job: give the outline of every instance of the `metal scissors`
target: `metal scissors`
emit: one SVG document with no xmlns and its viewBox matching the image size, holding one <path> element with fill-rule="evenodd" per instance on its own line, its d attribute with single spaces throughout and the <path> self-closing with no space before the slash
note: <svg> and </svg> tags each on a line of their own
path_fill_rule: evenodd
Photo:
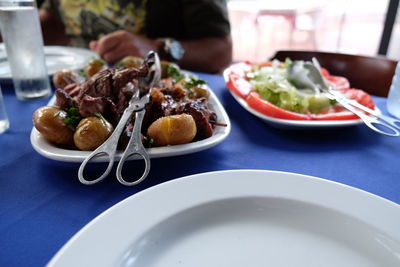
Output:
<svg viewBox="0 0 400 267">
<path fill-rule="evenodd" d="M 79 169 L 78 174 L 80 182 L 87 185 L 91 185 L 99 182 L 108 176 L 112 168 L 114 161 L 118 143 L 121 135 L 125 127 L 133 112 L 135 112 L 135 121 L 131 137 L 125 150 L 118 164 L 116 172 L 116 176 L 119 182 L 124 185 L 131 186 L 135 185 L 143 181 L 147 176 L 150 170 L 150 159 L 148 154 L 141 141 L 141 127 L 145 112 L 145 105 L 149 102 L 151 89 L 161 79 L 161 70 L 160 61 L 157 53 L 150 51 L 145 60 L 145 61 L 149 68 L 149 74 L 143 78 L 139 78 L 139 90 L 136 90 L 115 129 L 109 138 L 100 146 L 91 153 L 82 163 Z M 123 178 L 122 171 L 125 162 L 129 157 L 137 155 L 144 159 L 145 169 L 141 177 L 131 182 Z M 103 155 L 107 155 L 109 163 L 106 170 L 101 176 L 93 180 L 87 180 L 83 174 L 86 166 L 92 159 Z M 145 89 L 146 93 L 140 98 L 140 91 Z"/>
</svg>

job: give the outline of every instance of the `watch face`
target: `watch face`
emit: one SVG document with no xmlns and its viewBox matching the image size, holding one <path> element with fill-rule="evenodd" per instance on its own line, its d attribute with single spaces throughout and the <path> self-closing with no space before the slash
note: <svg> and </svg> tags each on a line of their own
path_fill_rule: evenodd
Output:
<svg viewBox="0 0 400 267">
<path fill-rule="evenodd" d="M 169 51 L 170 56 L 175 60 L 178 61 L 182 58 L 184 54 L 184 50 L 179 42 L 175 40 L 172 40 L 170 44 Z"/>
</svg>

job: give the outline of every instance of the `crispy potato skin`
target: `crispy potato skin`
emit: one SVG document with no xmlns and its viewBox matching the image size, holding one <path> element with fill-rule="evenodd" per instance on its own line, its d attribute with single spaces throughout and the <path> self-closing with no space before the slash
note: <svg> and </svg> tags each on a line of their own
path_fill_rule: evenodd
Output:
<svg viewBox="0 0 400 267">
<path fill-rule="evenodd" d="M 113 131 L 113 127 L 110 123 L 103 119 L 96 117 L 88 117 L 81 120 L 76 129 L 73 139 L 76 147 L 77 147 L 81 150 L 88 151 L 96 149 L 99 146 L 110 136 Z"/>
<path fill-rule="evenodd" d="M 64 123 L 64 119 L 67 117 L 67 113 L 57 107 L 45 106 L 37 109 L 33 115 L 33 123 L 35 128 L 41 133 L 44 138 L 50 142 L 64 147 L 73 146 L 73 138 L 74 132 Z"/>
<path fill-rule="evenodd" d="M 203 97 L 207 99 L 208 99 L 210 94 L 208 90 L 202 87 L 194 87 L 196 88 L 192 88 L 192 93 L 190 94 L 189 95 L 190 98 L 199 98 Z"/>
<path fill-rule="evenodd" d="M 192 116 L 187 114 L 182 114 L 178 115 L 173 115 L 160 118 L 153 122 L 148 129 L 147 135 L 154 140 L 153 146 L 159 146 L 172 145 L 185 144 L 191 142 L 195 136 L 197 132 L 196 125 L 194 120 Z"/>
<path fill-rule="evenodd" d="M 144 61 L 144 59 L 140 57 L 132 56 L 127 56 L 125 57 L 116 64 L 122 66 L 120 67 L 129 68 L 140 68 Z"/>
<path fill-rule="evenodd" d="M 73 70 L 64 69 L 56 72 L 53 77 L 53 83 L 56 88 L 60 88 L 63 89 L 68 85 L 74 83 L 79 82 L 83 79 Z"/>
<path fill-rule="evenodd" d="M 104 68 L 105 64 L 102 60 L 96 59 L 94 59 L 90 61 L 85 68 L 84 71 L 88 78 L 94 75 Z"/>
</svg>

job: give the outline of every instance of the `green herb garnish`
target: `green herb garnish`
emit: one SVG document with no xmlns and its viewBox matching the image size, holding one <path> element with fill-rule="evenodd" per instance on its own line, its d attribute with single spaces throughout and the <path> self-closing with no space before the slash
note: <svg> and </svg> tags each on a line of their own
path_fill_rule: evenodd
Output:
<svg viewBox="0 0 400 267">
<path fill-rule="evenodd" d="M 144 136 L 142 140 L 144 147 L 149 148 L 151 148 L 154 142 L 154 139 L 148 136 Z"/>
<path fill-rule="evenodd" d="M 107 123 L 107 121 L 103 116 L 101 113 L 97 112 L 96 113 L 95 111 L 94 116 L 97 117 L 103 121 L 103 123 Z"/>
<path fill-rule="evenodd" d="M 168 65 L 167 72 L 168 77 L 174 78 L 173 79 L 177 82 L 178 82 L 185 78 L 185 75 L 180 71 L 179 67 L 175 67 L 173 64 L 169 64 L 171 65 Z"/>
<path fill-rule="evenodd" d="M 105 120 L 105 119 L 101 113 L 99 112 L 95 112 L 94 115 L 95 116 L 103 120 Z"/>
<path fill-rule="evenodd" d="M 81 68 L 78 72 L 78 75 L 83 77 L 87 77 L 87 76 L 84 70 L 82 69 Z"/>
<path fill-rule="evenodd" d="M 196 87 L 207 84 L 207 82 L 198 78 L 192 77 L 190 77 L 190 80 L 184 84 L 184 86 L 186 89 L 190 89 L 191 88 Z"/>
<path fill-rule="evenodd" d="M 67 112 L 67 116 L 64 120 L 64 123 L 67 124 L 68 128 L 69 128 L 73 131 L 75 131 L 76 127 L 79 123 L 82 118 L 77 107 L 71 107 L 64 110 Z"/>
</svg>

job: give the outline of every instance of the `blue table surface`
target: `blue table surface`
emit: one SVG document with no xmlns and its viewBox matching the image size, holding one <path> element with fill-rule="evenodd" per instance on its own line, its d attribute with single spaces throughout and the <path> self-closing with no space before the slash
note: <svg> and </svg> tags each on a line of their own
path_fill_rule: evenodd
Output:
<svg viewBox="0 0 400 267">
<path fill-rule="evenodd" d="M 30 134 L 32 127 L 32 115 L 35 110 L 47 103 L 49 98 L 23 102 L 17 100 L 10 85 L 1 85 L 11 126 L 8 131 L 0 135 L 0 149 L 2 157 L 0 164 L 0 266 L 44 266 L 60 248 L 79 230 L 98 215 L 115 204 L 129 196 L 157 184 L 183 176 L 211 171 L 237 169 L 251 169 L 274 170 L 304 174 L 318 177 L 352 186 L 380 196 L 399 204 L 400 200 L 400 138 L 387 137 L 373 132 L 363 125 L 325 130 L 282 130 L 269 126 L 243 109 L 232 97 L 226 89 L 222 76 L 199 73 L 199 76 L 208 82 L 225 108 L 231 120 L 232 129 L 230 135 L 220 144 L 207 150 L 188 155 L 165 158 L 152 159 L 152 168 L 148 178 L 136 187 L 125 187 L 112 178 L 93 186 L 86 186 L 79 183 L 77 176 L 79 164 L 60 162 L 45 158 L 33 150 L 30 141 Z M 376 104 L 386 114 L 386 98 L 374 97 Z M 136 162 L 131 162 L 129 168 L 138 167 Z"/>
</svg>

